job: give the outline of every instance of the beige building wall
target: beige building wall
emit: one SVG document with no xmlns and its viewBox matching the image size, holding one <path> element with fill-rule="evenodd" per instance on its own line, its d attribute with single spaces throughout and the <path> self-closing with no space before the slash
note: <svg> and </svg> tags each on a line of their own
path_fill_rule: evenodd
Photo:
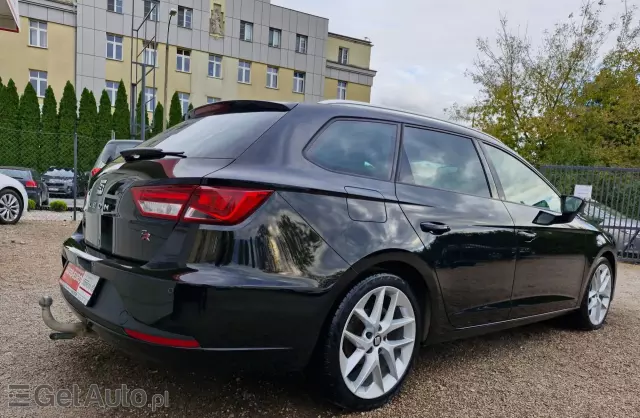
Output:
<svg viewBox="0 0 640 418">
<path fill-rule="evenodd" d="M 349 49 L 349 64 L 355 66 L 366 69 L 370 68 L 371 50 L 371 44 L 366 45 L 362 42 L 351 41 L 344 37 L 330 33 L 326 45 L 326 56 L 327 60 L 336 62 L 338 61 L 339 49 L 341 47 Z"/>
<path fill-rule="evenodd" d="M 58 102 L 61 98 L 64 87 L 67 81 L 74 82 L 75 72 L 74 27 L 48 22 L 47 26 L 48 48 L 29 46 L 29 19 L 25 17 L 20 17 L 21 33 L 0 31 L 0 75 L 5 85 L 11 77 L 14 81 L 20 96 L 29 80 L 29 70 L 47 71 L 47 85 L 51 86 Z"/>
<path fill-rule="evenodd" d="M 371 87 L 366 85 L 355 83 L 347 82 L 346 100 L 370 102 Z M 337 99 L 338 91 L 337 92 L 338 79 L 326 78 L 325 83 L 324 99 L 331 100 Z"/>
</svg>

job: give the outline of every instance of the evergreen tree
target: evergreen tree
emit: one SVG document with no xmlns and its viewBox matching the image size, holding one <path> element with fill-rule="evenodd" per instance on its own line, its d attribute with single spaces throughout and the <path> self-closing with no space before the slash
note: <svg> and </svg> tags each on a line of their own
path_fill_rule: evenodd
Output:
<svg viewBox="0 0 640 418">
<path fill-rule="evenodd" d="M 68 80 L 63 91 L 59 106 L 59 143 L 57 155 L 57 165 L 67 167 L 73 167 L 74 157 L 74 133 L 76 128 L 77 116 L 77 100 L 75 90 L 71 83 Z"/>
<path fill-rule="evenodd" d="M 78 167 L 82 170 L 88 170 L 93 162 L 92 160 L 100 153 L 101 149 L 98 149 L 98 145 L 94 139 L 95 127 L 97 116 L 97 110 L 95 98 L 92 92 L 85 88 L 82 92 L 80 101 L 78 122 L 77 126 L 78 146 Z"/>
<path fill-rule="evenodd" d="M 100 145 L 101 149 L 107 141 L 111 139 L 112 122 L 111 103 L 109 96 L 106 90 L 102 90 L 99 106 L 99 109 L 96 122 L 95 133 L 94 135 Z"/>
<path fill-rule="evenodd" d="M 48 167 L 50 162 L 55 161 L 59 138 L 58 133 L 59 123 L 57 111 L 57 104 L 54 92 L 50 85 L 46 90 L 42 108 L 42 135 L 43 143 L 40 149 L 41 151 L 41 157 L 37 166 L 38 169 L 42 171 Z"/>
<path fill-rule="evenodd" d="M 176 93 L 175 91 L 171 99 L 169 115 L 169 120 L 168 127 L 171 127 L 180 123 L 183 119 L 182 110 L 177 91 Z"/>
<path fill-rule="evenodd" d="M 135 138 L 140 140 L 141 136 L 141 129 L 142 127 L 140 121 L 140 117 L 141 107 L 143 104 L 143 97 L 142 90 L 139 94 L 135 113 L 136 127 Z M 144 111 L 145 123 L 145 132 L 146 130 L 145 138 L 149 137 L 150 128 L 149 121 L 148 112 Z"/>
<path fill-rule="evenodd" d="M 45 146 L 42 140 L 40 131 L 41 125 L 41 118 L 39 105 L 36 91 L 29 81 L 25 87 L 24 92 L 19 103 L 19 129 L 14 142 L 17 146 L 16 154 L 17 159 L 15 163 L 17 165 L 29 167 L 38 167 L 40 159 L 40 148 Z"/>
<path fill-rule="evenodd" d="M 113 113 L 113 120 L 112 127 L 115 132 L 115 139 L 131 139 L 130 124 L 130 117 L 127 94 L 124 83 L 121 79 L 119 85 L 117 92 L 114 112 Z"/>
<path fill-rule="evenodd" d="M 163 120 L 162 122 L 163 114 L 163 105 L 160 103 L 158 103 L 154 111 L 153 116 L 153 120 L 152 129 L 150 134 L 150 138 L 151 137 L 155 136 L 163 131 Z"/>
<path fill-rule="evenodd" d="M 19 96 L 14 81 L 10 78 L 7 84 L 0 92 L 0 102 L 2 105 L 0 108 L 0 164 L 7 165 L 13 164 L 16 158 L 17 149 L 17 145 L 15 140 L 19 125 L 18 120 Z"/>
<path fill-rule="evenodd" d="M 188 112 L 194 109 L 194 105 L 193 107 L 192 103 L 189 103 L 188 108 Z"/>
<path fill-rule="evenodd" d="M 5 88 L 4 83 L 3 85 L 2 77 L 0 77 L 0 98 L 2 98 L 3 92 L 3 91 Z M 3 103 L 4 102 L 0 101 L 0 114 L 2 114 L 2 109 Z"/>
</svg>

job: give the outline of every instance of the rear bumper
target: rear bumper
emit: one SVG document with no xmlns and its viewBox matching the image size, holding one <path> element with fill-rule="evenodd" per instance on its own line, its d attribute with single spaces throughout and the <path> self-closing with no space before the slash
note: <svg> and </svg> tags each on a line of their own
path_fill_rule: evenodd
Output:
<svg viewBox="0 0 640 418">
<path fill-rule="evenodd" d="M 267 283 L 249 288 L 228 283 L 224 286 L 199 285 L 141 274 L 143 269 L 119 264 L 99 259 L 68 245 L 63 248 L 63 261 L 78 265 L 102 278 L 89 304 L 85 306 L 61 286 L 62 295 L 69 306 L 80 316 L 86 319 L 88 326 L 107 342 L 135 356 L 157 361 L 179 364 L 211 365 L 246 369 L 287 370 L 301 370 L 308 363 L 329 307 L 330 292 L 317 293 L 274 288 Z M 196 339 L 200 348 L 181 348 L 158 345 L 130 337 L 124 329 L 169 339 Z"/>
<path fill-rule="evenodd" d="M 30 190 L 32 189 L 26 189 L 28 199 L 33 200 L 37 202 L 39 194 L 39 191 L 36 189 Z"/>
</svg>

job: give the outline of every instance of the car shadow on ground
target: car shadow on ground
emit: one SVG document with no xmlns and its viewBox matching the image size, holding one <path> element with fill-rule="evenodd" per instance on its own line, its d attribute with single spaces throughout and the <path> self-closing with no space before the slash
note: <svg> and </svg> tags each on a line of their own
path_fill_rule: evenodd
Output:
<svg viewBox="0 0 640 418">
<path fill-rule="evenodd" d="M 131 357 L 98 339 L 86 339 L 60 343 L 69 345 L 64 348 L 56 347 L 65 353 L 52 361 L 64 362 L 63 369 L 74 369 L 67 382 L 65 376 L 60 376 L 59 387 L 70 387 L 75 382 L 85 387 L 94 382 L 102 388 L 116 388 L 125 383 L 129 389 L 143 388 L 149 396 L 155 393 L 169 392 L 170 403 L 168 412 L 214 412 L 223 416 L 272 416 L 274 411 L 297 416 L 325 416 L 342 415 L 344 411 L 325 402 L 313 378 L 301 373 L 265 373 L 235 372 L 224 368 L 206 369 L 148 362 L 136 357 Z M 501 356 L 517 355 L 524 345 L 551 340 L 562 328 L 559 321 L 554 320 L 463 340 L 452 341 L 422 348 L 417 358 L 413 375 L 427 373 L 432 376 L 445 375 L 445 368 L 457 368 L 499 352 Z M 570 334 L 576 331 L 563 330 Z"/>
</svg>

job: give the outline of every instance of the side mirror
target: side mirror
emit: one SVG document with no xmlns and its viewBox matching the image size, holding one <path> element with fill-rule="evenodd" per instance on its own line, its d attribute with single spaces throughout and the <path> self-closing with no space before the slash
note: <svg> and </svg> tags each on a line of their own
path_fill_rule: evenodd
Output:
<svg viewBox="0 0 640 418">
<path fill-rule="evenodd" d="M 557 215 L 546 211 L 540 211 L 534 219 L 532 223 L 542 225 L 563 224 L 572 222 L 585 205 L 585 201 L 581 198 L 574 196 L 561 196 L 561 215 Z"/>
</svg>

